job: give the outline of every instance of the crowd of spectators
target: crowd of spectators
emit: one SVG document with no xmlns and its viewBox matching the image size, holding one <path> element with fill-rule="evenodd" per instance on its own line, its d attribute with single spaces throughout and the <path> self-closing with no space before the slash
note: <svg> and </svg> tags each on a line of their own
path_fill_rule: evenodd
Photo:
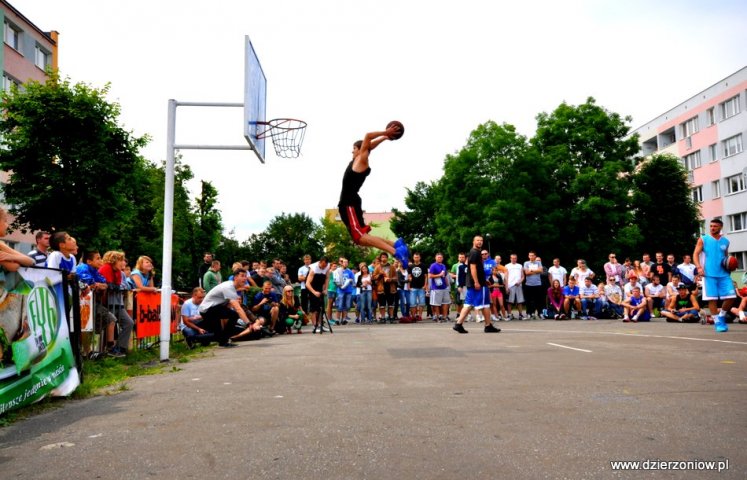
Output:
<svg viewBox="0 0 747 480">
<path fill-rule="evenodd" d="M 465 299 L 467 266 L 465 253 L 459 253 L 457 262 L 447 267 L 440 252 L 426 265 L 418 252 L 414 252 L 407 268 L 383 251 L 371 264 L 323 257 L 315 261 L 307 254 L 297 272 L 297 283 L 292 282 L 285 262 L 277 257 L 271 261 L 243 261 L 232 263 L 230 277 L 223 281 L 220 260 L 205 252 L 191 296 L 181 306 L 179 329 L 190 347 L 216 341 L 221 347 L 231 347 L 240 341 L 255 340 L 280 334 L 301 334 L 306 326 L 314 333 L 323 334 L 334 324 L 410 323 L 428 319 L 435 322 L 451 322 L 452 303 L 458 308 Z M 654 262 L 646 252 L 638 259 L 618 261 L 615 253 L 610 253 L 607 262 L 596 272 L 581 258 L 569 272 L 556 257 L 548 268 L 536 252 L 529 252 L 523 264 L 513 252 L 506 263 L 483 248 L 481 253 L 485 275 L 491 294 L 491 321 L 547 319 L 562 320 L 620 319 L 624 322 L 643 322 L 658 317 L 670 322 L 702 322 L 700 292 L 701 276 L 686 253 L 678 264 L 673 254 L 656 253 Z M 133 324 L 127 291 L 157 291 L 153 259 L 140 256 L 131 272 L 123 252 L 86 251 L 77 265 L 77 241 L 65 232 L 36 234 L 36 246 L 22 262 L 77 273 L 83 294 L 94 293 L 96 329 L 103 334 L 107 355 L 125 357 L 131 344 Z M 747 288 L 737 289 L 742 301 L 731 311 L 733 321 L 746 322 Z M 480 312 L 468 317 L 468 321 L 486 321 Z"/>
<path fill-rule="evenodd" d="M 350 323 L 407 323 L 428 320 L 439 322 L 453 321 L 451 304 L 460 306 L 465 296 L 466 257 L 462 252 L 450 268 L 445 265 L 443 254 L 437 253 L 429 264 L 423 263 L 420 254 L 415 252 L 407 268 L 383 251 L 370 265 L 365 262 L 355 263 L 346 258 L 330 259 L 323 257 L 315 261 L 307 254 L 298 270 L 298 284 L 291 283 L 284 261 L 275 258 L 270 265 L 264 262 L 242 262 L 234 264 L 234 269 L 249 269 L 245 285 L 236 287 L 236 295 L 252 323 L 234 325 L 231 340 L 254 339 L 280 334 L 301 333 L 307 324 L 313 333 L 326 333 L 325 319 L 330 325 Z M 519 263 L 517 254 L 511 254 L 509 263 L 503 265 L 501 256 L 492 257 L 487 250 L 482 250 L 483 263 L 492 298 L 491 321 L 547 319 L 562 320 L 618 319 L 624 322 L 645 322 L 657 317 L 672 322 L 701 322 L 699 295 L 701 278 L 688 255 L 683 255 L 681 263 L 676 263 L 674 255 L 657 252 L 653 261 L 644 253 L 639 261 L 627 258 L 620 263 L 613 252 L 597 274 L 583 259 L 578 259 L 569 272 L 556 257 L 548 269 L 535 252 L 529 252 L 525 262 Z M 747 302 L 747 290 L 741 289 L 743 300 L 732 316 L 739 321 L 745 321 L 744 312 Z M 477 322 L 486 320 L 478 313 L 468 319 Z M 250 325 L 255 333 L 249 337 L 245 331 Z"/>
</svg>

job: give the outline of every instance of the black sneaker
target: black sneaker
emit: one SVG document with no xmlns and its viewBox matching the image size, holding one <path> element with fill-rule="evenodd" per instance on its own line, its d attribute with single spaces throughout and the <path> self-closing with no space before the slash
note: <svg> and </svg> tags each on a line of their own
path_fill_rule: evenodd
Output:
<svg viewBox="0 0 747 480">
<path fill-rule="evenodd" d="M 234 343 L 227 343 L 223 344 L 219 344 L 219 347 L 226 348 L 230 348 L 237 347 L 238 345 Z"/>
<path fill-rule="evenodd" d="M 108 349 L 107 354 L 108 356 L 116 358 L 122 358 L 126 356 L 126 355 L 119 346 L 115 346 Z"/>
<path fill-rule="evenodd" d="M 491 324 L 490 325 L 486 325 L 484 328 L 484 332 L 487 333 L 497 333 L 501 331 L 501 329 L 499 328 L 497 328 Z"/>
<path fill-rule="evenodd" d="M 193 336 L 186 336 L 185 339 L 186 344 L 189 349 L 193 349 L 194 347 L 194 340 Z"/>
<path fill-rule="evenodd" d="M 457 323 L 451 328 L 457 332 L 463 334 L 465 334 L 470 333 L 465 329 L 464 329 L 463 325 L 459 323 Z"/>
</svg>

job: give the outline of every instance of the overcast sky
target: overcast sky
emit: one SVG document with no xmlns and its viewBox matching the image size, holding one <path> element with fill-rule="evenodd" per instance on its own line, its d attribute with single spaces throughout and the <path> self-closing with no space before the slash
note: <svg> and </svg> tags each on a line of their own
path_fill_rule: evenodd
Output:
<svg viewBox="0 0 747 480">
<path fill-rule="evenodd" d="M 352 143 L 369 131 L 383 129 L 390 119 L 402 120 L 407 130 L 401 141 L 383 143 L 371 156 L 372 172 L 362 190 L 363 209 L 374 212 L 404 207 L 405 188 L 440 177 L 445 156 L 461 149 L 473 128 L 489 120 L 514 124 L 526 137 L 534 134 L 536 113 L 553 111 L 562 101 L 578 105 L 591 95 L 606 109 L 633 117 L 633 129 L 747 65 L 747 10 L 743 0 L 679 1 L 541 1 L 509 2 L 289 0 L 280 1 L 50 0 L 11 0 L 11 4 L 42 29 L 59 31 L 59 67 L 63 76 L 99 87 L 111 82 L 111 99 L 122 105 L 121 124 L 128 130 L 153 137 L 143 156 L 155 162 L 166 158 L 167 99 L 202 102 L 243 102 L 245 34 L 251 37 L 268 81 L 267 117 L 295 117 L 309 122 L 300 159 L 278 159 L 269 145 L 265 166 L 250 152 L 182 151 L 185 160 L 198 178 L 211 181 L 220 191 L 219 203 L 226 231 L 235 230 L 238 240 L 263 230 L 276 214 L 304 212 L 316 220 L 337 204 L 342 174 L 351 157 Z M 179 108 L 177 115 L 177 144 L 243 144 L 241 109 Z"/>
</svg>

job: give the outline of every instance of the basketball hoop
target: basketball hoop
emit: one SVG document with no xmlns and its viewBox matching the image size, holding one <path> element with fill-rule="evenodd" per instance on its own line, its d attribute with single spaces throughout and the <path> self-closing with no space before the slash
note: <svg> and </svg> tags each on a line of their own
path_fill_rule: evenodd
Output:
<svg viewBox="0 0 747 480">
<path fill-rule="evenodd" d="M 305 121 L 288 118 L 278 118 L 263 122 L 256 122 L 267 127 L 264 131 L 258 132 L 256 136 L 260 139 L 264 138 L 271 137 L 276 155 L 282 158 L 298 158 L 304 138 L 307 124 Z"/>
</svg>

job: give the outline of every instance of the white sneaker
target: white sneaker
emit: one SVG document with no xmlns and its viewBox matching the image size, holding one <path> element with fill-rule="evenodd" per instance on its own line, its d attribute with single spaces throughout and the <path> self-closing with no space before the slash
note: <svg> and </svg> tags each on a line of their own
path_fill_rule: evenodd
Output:
<svg viewBox="0 0 747 480">
<path fill-rule="evenodd" d="M 744 311 L 739 311 L 738 316 L 739 316 L 739 320 L 740 322 L 744 322 L 746 318 L 745 313 Z"/>
<path fill-rule="evenodd" d="M 493 314 L 491 314 L 491 321 L 496 322 L 500 320 Z"/>
<path fill-rule="evenodd" d="M 473 322 L 474 320 L 474 318 L 472 314 L 473 313 L 469 313 L 466 318 L 465 321 L 469 322 Z"/>
<path fill-rule="evenodd" d="M 477 323 L 479 323 L 484 322 L 484 318 L 482 314 L 477 314 Z"/>
</svg>

